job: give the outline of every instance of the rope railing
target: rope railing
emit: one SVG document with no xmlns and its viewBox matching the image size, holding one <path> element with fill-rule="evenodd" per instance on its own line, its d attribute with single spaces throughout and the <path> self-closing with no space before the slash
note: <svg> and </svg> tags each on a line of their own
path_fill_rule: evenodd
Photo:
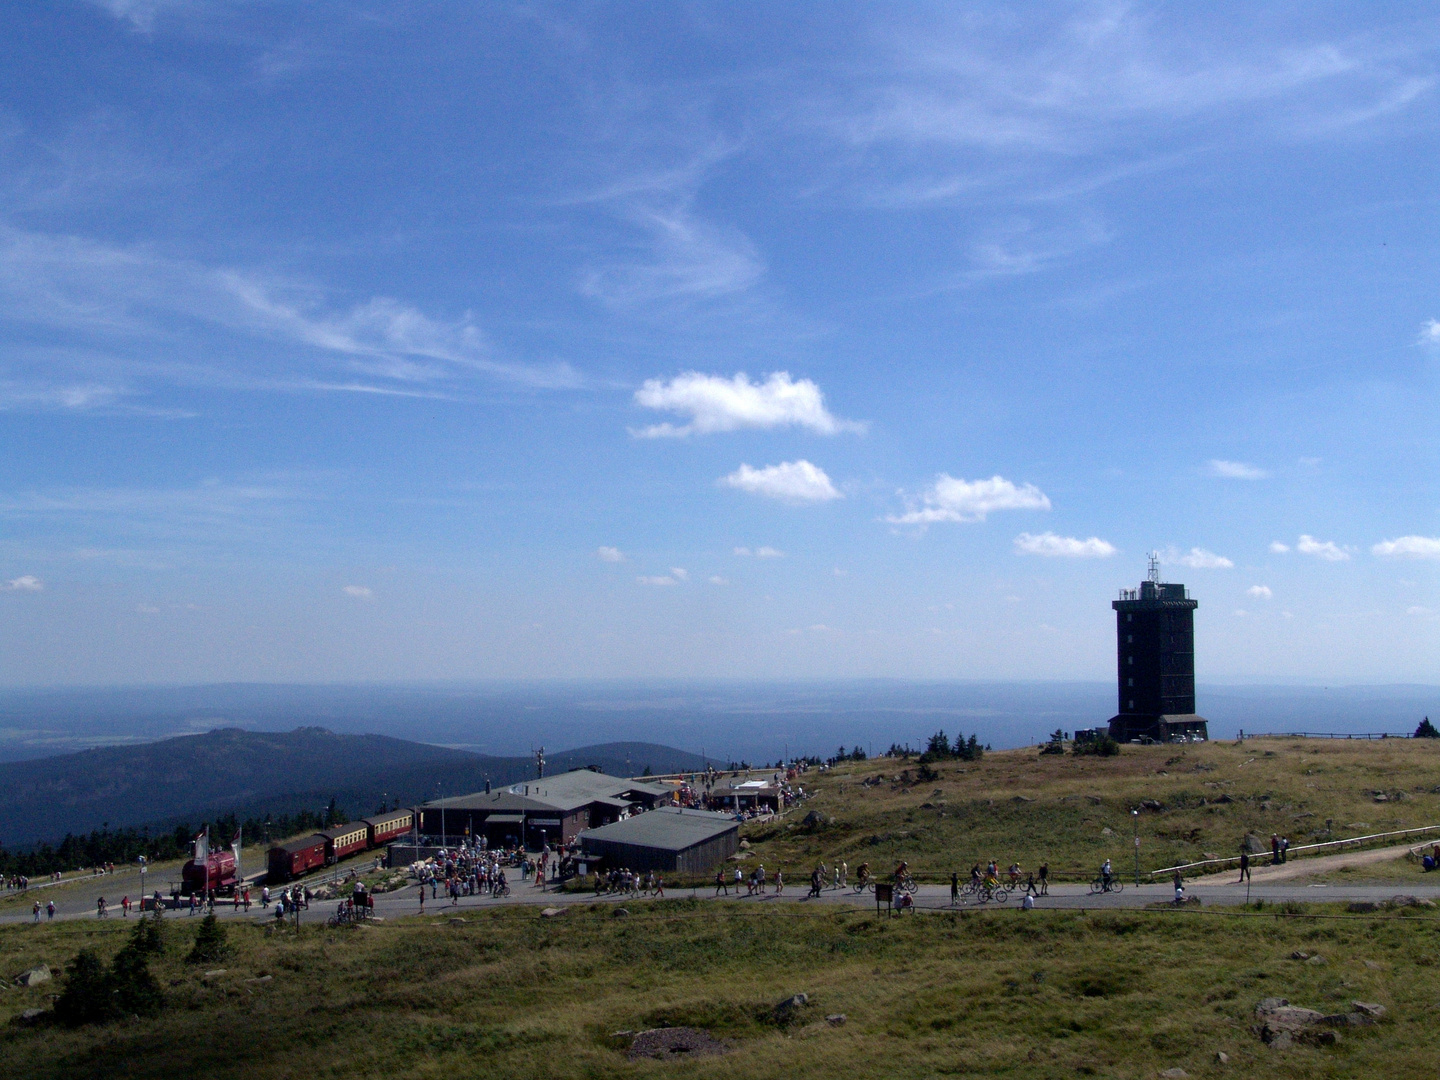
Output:
<svg viewBox="0 0 1440 1080">
<path fill-rule="evenodd" d="M 1291 853 L 1314 852 L 1320 849 L 1340 846 L 1440 830 L 1440 825 L 1431 825 L 1318 843 L 1294 846 L 1287 849 L 1286 854 L 1287 858 Z M 1237 855 L 1181 864 L 1149 871 L 1148 875 L 1153 876 L 1209 866 L 1218 870 L 1239 862 L 1241 856 Z M 1253 858 L 1266 853 L 1262 852 L 1251 856 Z"/>
</svg>

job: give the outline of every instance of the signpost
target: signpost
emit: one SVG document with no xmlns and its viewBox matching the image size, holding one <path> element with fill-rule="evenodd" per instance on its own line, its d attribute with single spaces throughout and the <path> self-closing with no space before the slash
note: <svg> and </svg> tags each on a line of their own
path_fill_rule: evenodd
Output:
<svg viewBox="0 0 1440 1080">
<path fill-rule="evenodd" d="M 875 891 L 877 910 L 877 915 L 879 914 L 881 902 L 893 908 L 893 885 L 889 883 L 876 883 L 875 887 Z"/>
</svg>

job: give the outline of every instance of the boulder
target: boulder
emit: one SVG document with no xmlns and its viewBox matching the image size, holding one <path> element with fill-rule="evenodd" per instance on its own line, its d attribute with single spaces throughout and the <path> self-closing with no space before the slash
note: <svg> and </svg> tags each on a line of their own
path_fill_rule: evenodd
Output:
<svg viewBox="0 0 1440 1080">
<path fill-rule="evenodd" d="M 1223 1051 L 1217 1051 L 1215 1058 L 1216 1063 L 1220 1065 L 1227 1065 L 1230 1061 L 1229 1055 Z"/>
<path fill-rule="evenodd" d="M 1308 957 L 1305 961 L 1308 965 L 1323 966 L 1328 963 L 1327 959 L 1321 954 L 1317 953 Z"/>
<path fill-rule="evenodd" d="M 834 1027 L 843 1026 L 848 1019 L 844 1013 L 827 1015 L 825 1019 L 826 1023 Z"/>
<path fill-rule="evenodd" d="M 802 1009 L 808 1006 L 809 1002 L 808 994 L 798 993 L 788 998 L 783 1000 L 775 1006 L 773 1012 L 777 1021 L 783 1024 L 792 1021 Z"/>
<path fill-rule="evenodd" d="M 802 821 L 802 826 L 808 828 L 815 828 L 823 826 L 829 823 L 831 819 L 817 810 L 810 810 Z"/>
<path fill-rule="evenodd" d="M 41 965 L 25 971 L 15 980 L 17 985 L 25 987 L 34 986 L 41 983 L 51 981 L 52 974 L 48 966 Z"/>
<path fill-rule="evenodd" d="M 1347 912 L 1360 914 L 1373 913 L 1380 910 L 1380 904 L 1369 901 L 1356 901 L 1351 903 L 1347 907 Z"/>
<path fill-rule="evenodd" d="M 556 907 L 547 907 L 540 911 L 540 918 L 554 918 L 564 914 L 564 909 Z"/>
<path fill-rule="evenodd" d="M 1377 1020 L 1383 1017 L 1386 1012 L 1385 1006 L 1377 1003 L 1372 1003 L 1356 1000 L 1351 1003 L 1353 1008 L 1359 1013 L 1368 1017 L 1373 1020 Z"/>
<path fill-rule="evenodd" d="M 627 917 L 631 914 L 628 910 L 622 907 L 616 907 L 612 913 L 612 917 Z"/>
<path fill-rule="evenodd" d="M 1143 809 L 1158 812 L 1162 812 L 1165 808 L 1163 804 L 1157 800 L 1151 799 L 1146 799 L 1141 801 L 1140 806 Z"/>
<path fill-rule="evenodd" d="M 1258 1003 L 1254 1011 L 1256 1032 L 1265 1044 L 1276 1050 L 1284 1049 L 1298 1042 L 1319 1046 L 1332 1045 L 1338 1040 L 1334 1030 L 1326 1027 L 1327 1015 L 1315 1010 L 1292 1005 L 1285 998 L 1267 998 Z"/>
<path fill-rule="evenodd" d="M 739 843 L 739 848 L 746 851 L 750 850 L 752 846 L 748 839 L 742 839 Z"/>
<path fill-rule="evenodd" d="M 1183 1068 L 1177 1067 L 1173 1067 L 1161 1071 L 1158 1075 L 1165 1080 L 1187 1080 L 1189 1075 Z"/>
<path fill-rule="evenodd" d="M 13 1019 L 15 1023 L 26 1026 L 32 1026 L 40 1023 L 48 1016 L 48 1010 L 40 1008 L 35 1008 L 31 1007 L 24 1010 Z"/>
</svg>

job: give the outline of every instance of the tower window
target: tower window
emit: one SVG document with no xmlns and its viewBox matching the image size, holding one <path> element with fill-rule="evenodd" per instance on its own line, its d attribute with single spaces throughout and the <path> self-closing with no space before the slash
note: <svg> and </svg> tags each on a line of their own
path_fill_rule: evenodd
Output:
<svg viewBox="0 0 1440 1080">
<path fill-rule="evenodd" d="M 1127 643 L 1133 643 L 1133 634 L 1131 635 L 1127 635 Z"/>
<path fill-rule="evenodd" d="M 1133 711 L 1135 706 L 1135 703 L 1133 699 L 1128 701 L 1127 708 L 1128 710 Z"/>
<path fill-rule="evenodd" d="M 1127 679 L 1127 684 L 1130 688 L 1134 686 L 1134 681 L 1133 677 Z"/>
<path fill-rule="evenodd" d="M 1133 656 L 1129 656 L 1126 663 L 1133 666 Z"/>
</svg>

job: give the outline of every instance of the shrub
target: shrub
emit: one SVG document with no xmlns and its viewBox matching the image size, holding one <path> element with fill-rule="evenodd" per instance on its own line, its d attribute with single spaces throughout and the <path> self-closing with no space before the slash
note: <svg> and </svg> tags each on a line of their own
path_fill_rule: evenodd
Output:
<svg viewBox="0 0 1440 1080">
<path fill-rule="evenodd" d="M 187 962 L 198 964 L 219 962 L 229 954 L 230 948 L 226 940 L 225 930 L 220 924 L 213 912 L 204 917 L 197 933 L 193 948 L 187 958 Z"/>
<path fill-rule="evenodd" d="M 1093 755 L 1105 757 L 1119 755 L 1121 745 L 1106 732 L 1092 739 L 1074 742 L 1071 753 L 1075 756 Z"/>
<path fill-rule="evenodd" d="M 1064 734 L 1063 730 L 1058 729 L 1052 733 L 1048 742 L 1040 751 L 1041 754 L 1056 755 L 1064 755 Z"/>
<path fill-rule="evenodd" d="M 1440 731 L 1427 717 L 1424 717 L 1414 733 L 1416 738 L 1440 738 Z"/>
<path fill-rule="evenodd" d="M 153 1016 L 159 1012 L 165 1000 L 159 985 L 149 970 L 146 955 L 130 943 L 120 951 L 113 960 L 109 974 L 110 1007 L 113 1013 L 126 1015 Z"/>
</svg>

